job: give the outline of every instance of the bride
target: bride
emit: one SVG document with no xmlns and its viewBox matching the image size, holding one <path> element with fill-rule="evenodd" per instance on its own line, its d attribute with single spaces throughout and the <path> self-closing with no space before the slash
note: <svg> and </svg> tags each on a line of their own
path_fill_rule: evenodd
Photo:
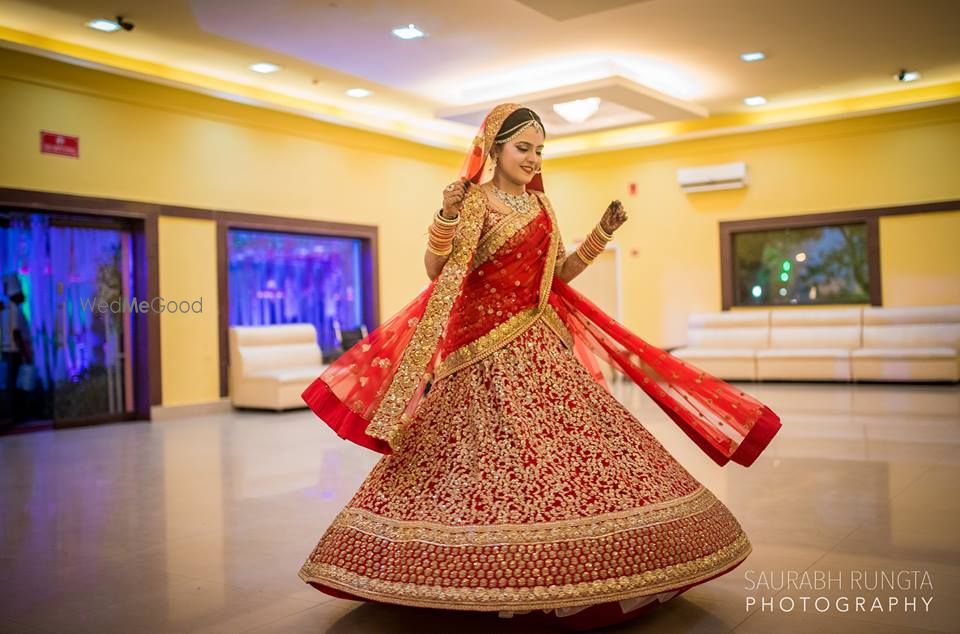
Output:
<svg viewBox="0 0 960 634">
<path fill-rule="evenodd" d="M 300 577 L 317 589 L 337 597 L 443 609 L 496 612 L 505 617 L 546 620 L 568 629 L 593 628 L 624 621 L 698 584 L 731 571 L 751 553 L 751 544 L 732 512 L 686 470 L 608 390 L 597 360 L 605 361 L 634 381 L 713 461 L 750 466 L 780 428 L 778 415 L 749 395 L 641 340 L 568 285 L 601 251 L 627 217 L 619 201 L 612 202 L 589 237 L 570 255 L 565 254 L 551 203 L 544 192 L 540 161 L 546 133 L 536 112 L 509 102 L 488 113 L 464 162 L 460 180 L 445 188 L 443 208 L 434 215 L 425 261 L 430 283 L 424 291 L 330 366 L 301 395 L 314 412 L 342 437 L 385 454 L 323 535 L 300 570 Z"/>
</svg>

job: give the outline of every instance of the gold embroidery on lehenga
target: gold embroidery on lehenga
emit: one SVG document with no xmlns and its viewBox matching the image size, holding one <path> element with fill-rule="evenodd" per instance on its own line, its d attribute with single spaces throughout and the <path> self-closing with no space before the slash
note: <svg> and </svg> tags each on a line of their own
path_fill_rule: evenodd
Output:
<svg viewBox="0 0 960 634">
<path fill-rule="evenodd" d="M 560 317 L 556 312 L 552 306 L 548 304 L 545 309 L 542 315 L 542 319 L 547 326 L 558 336 L 567 348 L 572 350 L 574 347 L 574 341 L 573 337 Z"/>
<path fill-rule="evenodd" d="M 750 553 L 750 542 L 729 510 L 685 470 L 628 411 L 568 352 L 544 321 L 482 361 L 436 384 L 418 408 L 402 450 L 381 460 L 325 534 L 299 572 L 303 579 L 362 597 L 415 606 L 489 610 L 518 610 L 586 605 L 680 588 L 729 570 Z"/>
</svg>

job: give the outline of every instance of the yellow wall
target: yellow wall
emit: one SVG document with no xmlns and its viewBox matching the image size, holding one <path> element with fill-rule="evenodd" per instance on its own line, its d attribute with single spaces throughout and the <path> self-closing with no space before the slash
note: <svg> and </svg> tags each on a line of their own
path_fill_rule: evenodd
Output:
<svg viewBox="0 0 960 634">
<path fill-rule="evenodd" d="M 165 303 L 175 301 L 178 305 L 175 311 L 165 311 L 160 314 L 162 386 L 164 405 L 206 402 L 219 398 L 219 329 L 217 295 L 216 225 L 214 221 L 169 217 L 160 217 L 158 224 L 159 293 Z M 180 302 L 189 302 L 189 310 L 181 313 Z"/>
<path fill-rule="evenodd" d="M 381 318 L 387 318 L 428 282 L 421 263 L 426 227 L 439 202 L 442 187 L 457 176 L 460 154 L 121 77 L 0 49 L 0 186 L 257 213 L 372 224 L 380 227 Z M 903 204 L 960 197 L 960 104 L 862 118 L 547 161 L 543 174 L 568 244 L 588 232 L 610 199 L 621 198 L 632 217 L 616 238 L 623 248 L 624 320 L 629 327 L 657 346 L 679 345 L 684 342 L 688 312 L 720 309 L 719 221 Z M 212 223 L 165 218 L 160 224 L 161 294 L 204 293 L 204 316 L 196 329 L 168 317 L 161 323 L 164 405 L 217 399 L 216 279 Z M 959 212 L 881 219 L 884 304 L 960 303 L 960 266 L 947 236 L 960 235 Z M 752 183 L 744 190 L 683 195 L 675 181 L 677 167 L 746 160 Z M 40 128 L 81 136 L 81 160 L 39 155 L 37 147 Z M 637 182 L 638 196 L 627 195 L 627 183 Z"/>
<path fill-rule="evenodd" d="M 440 206 L 442 188 L 456 177 L 462 155 L 291 115 L 259 109 L 0 49 L 0 186 L 206 208 L 377 225 L 380 232 L 380 298 L 382 319 L 399 309 L 428 282 L 421 259 L 431 215 Z M 180 328 L 184 320 L 166 319 L 161 324 L 164 405 L 217 400 L 217 339 L 205 320 L 215 316 L 216 296 L 214 248 L 209 223 L 163 222 L 160 237 L 160 292 L 181 292 L 198 285 L 204 291 L 204 326 L 199 329 Z M 38 154 L 38 135 L 41 128 L 80 137 L 80 160 Z M 184 272 L 201 275 L 196 281 L 180 280 Z M 207 248 L 207 254 L 192 253 L 183 246 Z M 190 268 L 197 263 L 209 263 L 209 272 Z"/>
<path fill-rule="evenodd" d="M 898 306 L 930 305 L 960 302 L 960 219 L 960 210 L 950 212 L 887 217 L 881 218 L 880 225 L 881 277 L 883 285 L 884 305 Z"/>
<path fill-rule="evenodd" d="M 685 344 L 686 322 L 689 312 L 721 310 L 721 301 L 718 223 L 722 221 L 888 206 L 960 198 L 960 103 L 942 106 L 776 130 L 697 140 L 551 161 L 544 168 L 545 184 L 552 197 L 567 243 L 586 235 L 611 199 L 621 199 L 631 217 L 616 237 L 623 250 L 624 322 L 649 342 L 666 347 Z M 880 221 L 883 305 L 894 306 L 960 303 L 960 261 L 952 244 L 960 234 L 960 212 L 884 218 Z M 748 166 L 749 186 L 744 189 L 684 194 L 676 183 L 677 168 L 745 160 Z M 630 197 L 627 184 L 637 182 L 638 194 Z M 914 283 L 920 274 L 927 276 L 923 283 Z"/>
</svg>

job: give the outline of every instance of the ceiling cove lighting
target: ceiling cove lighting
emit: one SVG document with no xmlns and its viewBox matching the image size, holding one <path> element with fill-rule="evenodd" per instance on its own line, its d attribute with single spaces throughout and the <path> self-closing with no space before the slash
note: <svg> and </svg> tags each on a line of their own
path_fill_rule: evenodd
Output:
<svg viewBox="0 0 960 634">
<path fill-rule="evenodd" d="M 921 76 L 919 72 L 913 71 L 902 70 L 896 75 L 896 79 L 902 82 L 909 82 L 918 80 Z"/>
<path fill-rule="evenodd" d="M 346 95 L 355 98 L 364 98 L 372 95 L 372 92 L 369 90 L 361 88 L 353 88 L 346 91 Z"/>
<path fill-rule="evenodd" d="M 751 62 L 760 61 L 765 59 L 765 54 L 762 52 L 756 51 L 758 52 L 754 52 L 742 53 L 740 56 L 741 60 L 745 62 Z"/>
<path fill-rule="evenodd" d="M 554 112 L 566 121 L 570 123 L 581 123 L 585 121 L 595 114 L 599 108 L 602 99 L 595 97 L 588 98 L 555 104 L 553 106 Z"/>
<path fill-rule="evenodd" d="M 116 21 L 103 19 L 95 19 L 86 23 L 86 26 L 92 29 L 104 32 L 114 32 L 120 30 L 121 26 Z"/>
<path fill-rule="evenodd" d="M 271 63 L 265 62 L 261 62 L 253 64 L 249 67 L 252 71 L 263 74 L 268 74 L 276 72 L 280 70 L 280 66 Z"/>
<path fill-rule="evenodd" d="M 744 103 L 749 106 L 758 106 L 766 104 L 767 100 L 761 96 L 752 96 L 744 99 Z"/>
<path fill-rule="evenodd" d="M 413 24 L 408 24 L 407 26 L 395 28 L 391 32 L 398 38 L 406 40 L 414 39 L 424 37 L 425 33 Z"/>
</svg>

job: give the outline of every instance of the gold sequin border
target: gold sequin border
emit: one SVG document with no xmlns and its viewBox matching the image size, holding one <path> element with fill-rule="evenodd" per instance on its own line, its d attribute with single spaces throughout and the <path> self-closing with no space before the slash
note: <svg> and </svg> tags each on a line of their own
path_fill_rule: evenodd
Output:
<svg viewBox="0 0 960 634">
<path fill-rule="evenodd" d="M 656 504 L 600 516 L 531 524 L 509 524 L 452 526 L 438 523 L 396 520 L 383 517 L 362 509 L 345 508 L 334 521 L 333 528 L 353 529 L 391 542 L 416 541 L 448 546 L 541 543 L 601 537 L 628 530 L 634 530 L 701 514 L 709 510 L 718 500 L 708 489 L 702 486 L 689 495 Z"/>
<path fill-rule="evenodd" d="M 493 148 L 497 134 L 504 122 L 513 112 L 522 107 L 522 104 L 512 103 L 505 103 L 497 106 L 491 111 L 486 120 L 483 131 L 484 137 L 484 151 L 489 152 Z"/>
<path fill-rule="evenodd" d="M 492 588 L 464 588 L 372 579 L 329 564 L 305 563 L 298 574 L 305 582 L 316 582 L 364 598 L 417 607 L 488 611 L 511 610 L 516 611 L 581 606 L 663 592 L 704 581 L 736 566 L 752 552 L 752 545 L 741 530 L 735 540 L 712 553 L 696 559 L 637 574 L 610 579 L 544 586 Z"/>
<path fill-rule="evenodd" d="M 447 356 L 442 362 L 435 373 L 435 382 L 492 354 L 503 347 L 530 327 L 536 320 L 538 316 L 538 306 L 532 306 L 519 312 L 476 339 L 458 348 Z"/>
<path fill-rule="evenodd" d="M 417 324 L 413 336 L 405 349 L 398 367 L 384 397 L 366 430 L 367 435 L 383 440 L 396 450 L 402 433 L 404 411 L 423 377 L 427 366 L 434 354 L 440 336 L 447 323 L 452 307 L 459 294 L 480 237 L 485 210 L 486 195 L 475 187 L 465 197 L 461 211 L 462 220 L 454 241 L 453 250 L 442 270 L 427 302 L 423 316 Z"/>
<path fill-rule="evenodd" d="M 574 341 L 573 337 L 560 317 L 556 312 L 552 306 L 548 304 L 541 317 L 544 322 L 561 340 L 567 348 L 572 350 L 574 347 Z"/>
</svg>

